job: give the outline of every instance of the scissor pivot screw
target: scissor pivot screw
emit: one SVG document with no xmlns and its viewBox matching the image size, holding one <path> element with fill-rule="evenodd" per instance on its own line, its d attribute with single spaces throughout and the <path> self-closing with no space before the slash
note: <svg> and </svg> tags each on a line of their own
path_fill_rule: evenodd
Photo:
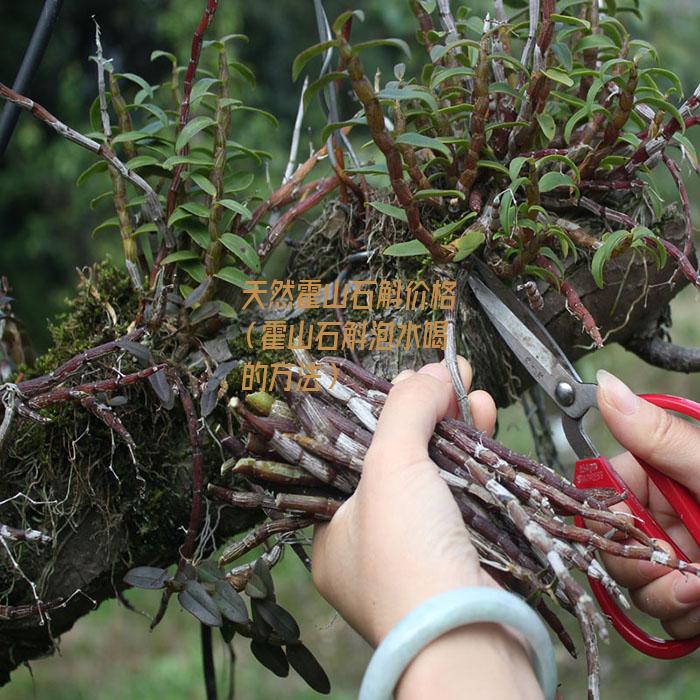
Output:
<svg viewBox="0 0 700 700">
<path fill-rule="evenodd" d="M 575 389 L 567 382 L 563 381 L 558 383 L 555 390 L 555 394 L 559 402 L 564 406 L 571 406 L 575 400 Z"/>
</svg>

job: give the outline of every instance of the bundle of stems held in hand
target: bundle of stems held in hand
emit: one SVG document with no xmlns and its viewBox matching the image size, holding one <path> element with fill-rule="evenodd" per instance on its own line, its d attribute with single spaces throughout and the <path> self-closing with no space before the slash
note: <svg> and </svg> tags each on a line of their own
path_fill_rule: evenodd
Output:
<svg viewBox="0 0 700 700">
<path fill-rule="evenodd" d="M 597 637 L 607 640 L 607 626 L 590 594 L 572 574 L 575 569 L 599 580 L 623 607 L 629 606 L 622 592 L 595 557 L 599 551 L 630 559 L 649 560 L 699 576 L 700 572 L 661 549 L 626 516 L 609 508 L 624 497 L 611 492 L 578 488 L 553 470 L 511 450 L 464 422 L 446 417 L 437 424 L 428 451 L 453 494 L 484 568 L 502 586 L 528 599 L 574 657 L 576 653 L 572 640 L 546 601 L 554 602 L 578 619 L 587 657 L 589 698 L 599 698 L 599 665 Z M 330 519 L 359 483 L 363 460 L 391 384 L 345 358 L 322 358 L 312 379 L 318 391 L 297 391 L 298 379 L 309 375 L 313 360 L 305 351 L 295 351 L 294 381 L 279 389 L 284 401 L 262 393 L 250 394 L 244 402 L 234 397 L 229 406 L 248 435 L 245 447 L 234 438 L 224 440 L 236 455 L 222 466 L 222 475 L 236 474 L 251 488 L 234 490 L 210 483 L 208 497 L 240 507 L 262 509 L 268 520 L 224 550 L 219 564 L 227 565 L 273 536 L 281 537 L 317 522 Z M 606 534 L 572 524 L 565 518 L 577 515 L 604 526 Z M 620 543 L 620 536 L 635 544 Z"/>
</svg>

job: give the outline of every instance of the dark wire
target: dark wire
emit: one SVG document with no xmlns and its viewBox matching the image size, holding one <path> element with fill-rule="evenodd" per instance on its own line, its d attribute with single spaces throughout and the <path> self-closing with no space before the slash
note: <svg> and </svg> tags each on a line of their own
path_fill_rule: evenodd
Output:
<svg viewBox="0 0 700 700">
<path fill-rule="evenodd" d="M 51 36 L 52 31 L 64 0 L 45 0 L 43 7 L 13 85 L 13 89 L 20 94 L 24 94 L 36 72 L 40 64 Z M 20 107 L 8 103 L 4 107 L 0 116 L 0 159 L 3 156 L 15 128 L 20 112 Z"/>
</svg>

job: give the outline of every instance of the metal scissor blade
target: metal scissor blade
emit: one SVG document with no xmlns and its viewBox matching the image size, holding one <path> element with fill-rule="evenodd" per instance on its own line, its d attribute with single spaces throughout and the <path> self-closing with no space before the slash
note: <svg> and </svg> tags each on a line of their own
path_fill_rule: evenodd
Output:
<svg viewBox="0 0 700 700">
<path fill-rule="evenodd" d="M 511 350 L 535 380 L 552 399 L 563 413 L 573 419 L 581 419 L 589 409 L 597 404 L 595 385 L 582 383 L 574 371 L 565 365 L 527 326 L 507 305 L 476 276 L 470 274 L 469 283 L 475 295 L 492 323 Z"/>
</svg>

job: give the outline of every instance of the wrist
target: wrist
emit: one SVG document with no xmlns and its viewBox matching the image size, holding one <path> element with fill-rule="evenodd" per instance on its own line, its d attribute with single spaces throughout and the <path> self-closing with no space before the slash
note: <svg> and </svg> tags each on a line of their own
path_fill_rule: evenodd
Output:
<svg viewBox="0 0 700 700">
<path fill-rule="evenodd" d="M 427 697 L 439 697 L 445 700 L 464 697 L 465 687 L 476 697 L 488 697 L 492 700 L 503 700 L 517 697 L 526 700 L 541 700 L 542 692 L 534 673 L 528 656 L 526 643 L 522 636 L 497 623 L 475 623 L 458 628 L 443 635 L 425 647 L 409 665 L 399 681 L 396 693 L 398 700 L 417 700 Z"/>
</svg>

